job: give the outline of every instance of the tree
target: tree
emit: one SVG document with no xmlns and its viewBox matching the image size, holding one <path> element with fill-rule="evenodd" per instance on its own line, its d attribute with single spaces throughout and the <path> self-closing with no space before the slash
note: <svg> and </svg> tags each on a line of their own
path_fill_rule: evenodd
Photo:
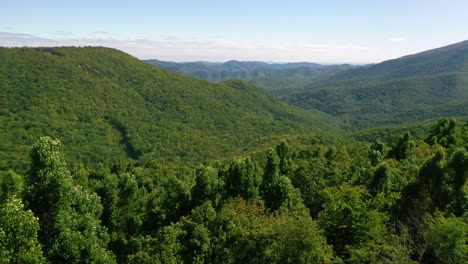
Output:
<svg viewBox="0 0 468 264">
<path fill-rule="evenodd" d="M 381 236 L 387 233 L 385 225 L 387 218 L 384 214 L 372 209 L 369 204 L 365 201 L 366 191 L 362 187 L 352 186 L 344 182 L 340 187 L 328 187 L 322 192 L 325 199 L 324 205 L 324 210 L 319 213 L 318 218 L 319 226 L 323 228 L 328 241 L 333 247 L 337 255 L 341 257 L 348 257 L 348 246 L 355 245 L 369 241 L 376 240 Z"/>
<path fill-rule="evenodd" d="M 333 255 L 333 251 L 331 246 L 327 244 L 326 238 L 323 235 L 323 231 L 319 227 L 317 222 L 313 221 L 308 214 L 296 217 L 288 217 L 282 216 L 278 217 L 273 227 L 274 240 L 269 248 L 273 254 L 271 258 L 273 263 L 330 263 Z"/>
<path fill-rule="evenodd" d="M 406 132 L 404 135 L 399 138 L 398 138 L 389 151 L 387 155 L 388 158 L 393 158 L 399 161 L 408 158 L 408 156 L 409 152 L 414 145 L 414 144 L 411 140 L 411 136 L 409 132 Z"/>
<path fill-rule="evenodd" d="M 385 144 L 378 140 L 376 140 L 370 147 L 369 151 L 368 152 L 368 158 L 370 159 L 371 163 L 371 165 L 376 166 L 385 156 L 385 151 L 386 147 Z"/>
<path fill-rule="evenodd" d="M 293 167 L 292 163 L 292 158 L 290 157 L 289 148 L 288 144 L 284 140 L 283 142 L 276 146 L 276 152 L 279 158 L 279 164 L 280 174 L 283 175 L 288 176 L 292 173 Z"/>
<path fill-rule="evenodd" d="M 18 198 L 22 196 L 23 187 L 24 183 L 23 184 L 23 179 L 21 176 L 10 170 L 8 171 L 7 171 L 3 178 L 3 180 L 1 186 L 1 192 L 0 203 L 7 201 L 9 199 L 11 199 L 16 196 Z"/>
<path fill-rule="evenodd" d="M 37 235 L 39 228 L 38 218 L 34 216 L 31 210 L 25 210 L 23 204 L 20 199 L 14 198 L 10 199 L 7 199 L 5 203 L 0 206 L 0 263 L 22 263 L 29 264 L 46 263 Z"/>
<path fill-rule="evenodd" d="M 451 119 L 443 118 L 438 121 L 431 129 L 429 134 L 425 140 L 428 144 L 433 145 L 438 144 L 446 148 L 447 148 L 451 145 L 456 143 L 457 139 L 456 134 L 456 126 L 457 124 L 455 119 Z"/>
<path fill-rule="evenodd" d="M 468 259 L 468 248 L 467 244 L 468 240 L 468 224 L 464 221 L 462 219 L 451 216 L 445 217 L 440 212 L 436 212 L 434 216 L 426 215 L 424 219 L 424 223 L 426 227 L 423 231 L 426 234 L 423 234 L 426 240 L 427 246 L 422 257 L 424 263 L 466 263 Z"/>
<path fill-rule="evenodd" d="M 443 210 L 448 206 L 449 202 L 450 188 L 447 179 L 445 156 L 442 151 L 439 151 L 423 164 L 418 173 L 416 180 L 408 184 L 402 191 L 402 198 L 399 203 L 400 219 L 406 223 L 414 226 L 419 224 L 426 213 L 433 213 L 437 207 L 441 210 Z"/>
<path fill-rule="evenodd" d="M 387 163 L 383 162 L 381 165 L 376 168 L 373 174 L 373 177 L 371 181 L 368 186 L 368 189 L 371 194 L 375 196 L 377 193 L 382 192 L 385 194 L 390 194 L 388 193 L 393 192 L 400 191 L 398 184 L 401 179 L 399 179 L 393 169 Z"/>
<path fill-rule="evenodd" d="M 460 149 L 454 153 L 448 165 L 453 171 L 450 178 L 451 184 L 454 186 L 450 189 L 452 190 L 451 201 L 453 202 L 453 206 L 452 211 L 455 215 L 460 216 L 467 212 L 468 208 L 468 200 L 467 196 L 468 192 L 467 184 L 468 180 L 468 153 L 465 149 Z"/>
<path fill-rule="evenodd" d="M 248 156 L 243 158 L 237 158 L 230 162 L 224 174 L 225 184 L 225 188 L 227 192 L 231 197 L 240 196 L 246 199 L 253 198 L 257 198 L 259 195 L 259 187 L 261 180 L 259 170 L 257 165 Z"/>
<path fill-rule="evenodd" d="M 223 195 L 224 183 L 222 179 L 218 177 L 218 172 L 215 168 L 209 167 L 204 166 L 197 169 L 195 173 L 195 184 L 192 188 L 191 192 L 192 202 L 196 206 L 208 200 L 212 201 L 213 204 L 217 205 L 221 200 Z"/>
<path fill-rule="evenodd" d="M 263 176 L 262 183 L 260 187 L 260 191 L 266 206 L 268 208 L 274 211 L 282 207 L 285 207 L 289 205 L 292 197 L 292 192 L 294 188 L 288 178 L 280 174 L 279 163 L 279 159 L 276 153 L 272 149 L 268 154 L 267 161 Z M 299 197 L 295 197 L 299 199 Z"/>
<path fill-rule="evenodd" d="M 44 252 L 49 261 L 60 263 L 77 263 L 87 261 L 92 261 L 102 263 L 111 263 L 115 261 L 113 255 L 105 249 L 107 238 L 106 230 L 100 226 L 100 217 L 102 210 L 99 197 L 94 193 L 88 193 L 79 186 L 74 185 L 70 173 L 67 169 L 60 151 L 61 145 L 59 141 L 46 137 L 41 137 L 32 147 L 30 156 L 32 162 L 26 185 L 25 199 L 29 208 L 39 217 L 40 230 L 39 239 L 44 246 Z"/>
<path fill-rule="evenodd" d="M 61 147 L 60 141 L 52 139 L 48 137 L 42 137 L 36 141 L 32 147 L 30 154 L 31 162 L 31 169 L 26 179 L 25 194 L 25 203 L 27 207 L 31 209 L 40 220 L 41 226 L 43 222 L 47 227 L 52 221 L 53 213 L 59 209 L 61 198 L 69 195 L 71 186 L 71 176 L 67 170 L 66 165 L 60 153 Z"/>
</svg>

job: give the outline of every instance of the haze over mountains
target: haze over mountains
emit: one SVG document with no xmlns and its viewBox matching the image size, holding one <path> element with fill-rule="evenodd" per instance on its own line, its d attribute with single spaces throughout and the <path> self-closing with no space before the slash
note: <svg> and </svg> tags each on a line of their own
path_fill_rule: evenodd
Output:
<svg viewBox="0 0 468 264">
<path fill-rule="evenodd" d="M 446 118 L 431 122 L 431 129 L 417 122 L 443 115 L 467 117 L 466 42 L 455 45 L 374 65 L 356 68 L 307 64 L 273 65 L 255 62 L 201 63 L 205 70 L 227 67 L 225 77 L 238 75 L 277 84 L 273 90 L 262 89 L 247 81 L 231 79 L 215 83 L 180 74 L 149 64 L 120 51 L 103 47 L 21 48 L 0 48 L 0 263 L 324 263 L 465 263 L 468 201 L 468 124 Z M 287 87 L 277 80 L 294 83 Z M 401 123 L 405 126 L 377 127 Z M 269 94 L 274 91 L 280 98 Z"/>
<path fill-rule="evenodd" d="M 215 82 L 219 82 L 228 79 L 240 79 L 249 81 L 267 90 L 273 94 L 279 94 L 283 91 L 291 89 L 300 88 L 305 85 L 347 69 L 355 67 L 349 64 L 337 65 L 323 65 L 315 63 L 304 62 L 290 63 L 270 63 L 254 61 L 239 61 L 233 60 L 223 63 L 201 62 L 193 62 L 179 63 L 155 60 L 145 60 L 147 63 L 173 71 L 208 81 Z"/>
<path fill-rule="evenodd" d="M 467 116 L 468 109 L 468 40 L 459 43 L 388 61 L 373 65 L 352 69 L 338 73 L 327 79 L 314 84 L 307 85 L 300 89 L 283 95 L 283 99 L 293 104 L 309 109 L 317 109 L 338 117 L 352 127 L 360 127 L 398 124 L 444 116 Z"/>
<path fill-rule="evenodd" d="M 468 112 L 468 40 L 455 44 L 371 65 L 358 66 L 344 65 L 323 65 L 302 63 L 278 64 L 270 64 L 255 62 L 227 62 L 223 64 L 179 63 L 160 62 L 152 60 L 147 62 L 203 79 L 217 81 L 227 78 L 238 78 L 250 81 L 278 96 L 287 102 L 303 108 L 319 110 L 337 117 L 344 127 L 355 129 L 385 125 L 399 124 L 444 116 L 466 116 Z"/>
<path fill-rule="evenodd" d="M 463 117 L 468 115 L 468 41 L 368 66 L 334 65 L 321 65 L 313 63 L 295 63 L 279 64 L 231 61 L 224 63 L 176 63 L 153 61 L 143 62 L 119 51 L 105 48 L 0 48 L 1 100 L 2 104 L 1 125 L 3 155 L 13 156 L 21 152 L 39 136 L 45 134 L 62 138 L 72 152 L 77 148 L 76 155 L 99 161 L 99 153 L 105 150 L 118 156 L 137 158 L 142 157 L 204 160 L 230 152 L 240 153 L 245 146 L 263 136 L 270 138 L 279 135 L 307 133 L 312 130 L 328 129 L 335 124 L 347 129 L 357 129 L 407 123 L 441 117 Z M 216 84 L 177 74 L 157 67 L 162 67 L 212 81 L 222 81 Z M 223 81 L 230 78 L 249 80 L 268 91 L 263 91 L 251 84 L 238 80 Z M 299 110 L 267 94 L 272 93 L 288 103 L 308 110 Z M 212 145 L 206 151 L 201 146 Z M 155 67 L 146 63 L 160 65 Z"/>
</svg>

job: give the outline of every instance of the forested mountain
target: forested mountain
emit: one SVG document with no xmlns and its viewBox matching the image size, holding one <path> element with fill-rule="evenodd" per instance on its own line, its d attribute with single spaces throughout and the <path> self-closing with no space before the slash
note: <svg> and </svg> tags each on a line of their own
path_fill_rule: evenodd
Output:
<svg viewBox="0 0 468 264">
<path fill-rule="evenodd" d="M 70 48 L 0 48 L 0 263 L 279 263 L 394 263 L 413 264 L 466 263 L 468 252 L 468 127 L 467 116 L 460 120 L 444 118 L 437 121 L 363 130 L 352 135 L 360 142 L 347 138 L 334 124 L 332 117 L 317 111 L 306 111 L 290 106 L 250 83 L 240 80 L 227 80 L 220 83 L 211 83 L 155 67 L 117 50 L 105 48 Z M 420 99 L 402 98 L 408 93 L 416 98 L 438 91 L 440 97 L 447 98 L 456 90 L 463 97 L 462 87 L 443 92 L 444 74 L 433 76 L 431 72 L 424 88 L 402 90 L 400 101 L 409 103 Z M 466 109 L 466 104 L 454 99 L 453 103 L 419 109 L 419 115 L 428 118 Z M 409 115 L 400 115 L 399 123 L 413 118 Z M 337 91 L 357 91 L 353 88 L 340 87 Z M 377 106 L 370 105 L 366 110 L 369 115 Z M 397 81 L 405 84 L 413 79 L 405 78 Z M 350 102 L 343 96 L 343 104 Z"/>
<path fill-rule="evenodd" d="M 288 102 L 309 109 L 318 109 L 338 117 L 349 127 L 358 128 L 418 121 L 430 118 L 445 116 L 468 116 L 468 40 L 456 44 L 380 63 L 339 72 L 328 78 L 296 90 L 289 90 L 282 98 Z"/>
<path fill-rule="evenodd" d="M 317 112 L 312 114 L 289 106 L 249 83 L 231 80 L 217 84 L 206 82 L 155 67 L 119 51 L 106 48 L 70 48 L 0 48 L 0 150 L 0 168 L 12 167 L 11 161 L 25 164 L 27 149 L 40 136 L 50 136 L 61 139 L 68 147 L 67 155 L 84 162 L 96 162 L 127 157 L 137 160 L 168 160 L 199 161 L 241 154 L 246 148 L 253 148 L 278 136 L 308 133 L 330 128 L 328 117 Z"/>
<path fill-rule="evenodd" d="M 342 71 L 356 67 L 348 64 L 338 65 L 323 65 L 315 63 L 302 62 L 292 63 L 270 63 L 251 61 L 239 61 L 233 60 L 223 63 L 201 62 L 192 62 L 180 63 L 161 61 L 153 59 L 144 61 L 150 64 L 158 66 L 166 69 L 212 82 L 218 82 L 229 79 L 240 79 L 249 81 L 269 91 L 274 94 L 279 95 L 292 89 L 296 89 L 308 85 Z"/>
</svg>

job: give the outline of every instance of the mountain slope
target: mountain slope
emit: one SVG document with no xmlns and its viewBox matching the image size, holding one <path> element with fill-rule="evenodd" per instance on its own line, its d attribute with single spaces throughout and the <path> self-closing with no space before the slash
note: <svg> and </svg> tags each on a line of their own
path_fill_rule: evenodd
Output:
<svg viewBox="0 0 468 264">
<path fill-rule="evenodd" d="M 214 82 L 218 82 L 229 79 L 240 79 L 249 81 L 267 90 L 276 95 L 280 95 L 289 90 L 309 85 L 321 79 L 345 70 L 355 67 L 351 65 L 322 65 L 314 63 L 303 62 L 291 63 L 270 63 L 251 61 L 239 61 L 233 60 L 223 63 L 195 62 L 178 63 L 155 60 L 146 60 L 145 62 L 173 71 L 204 80 Z"/>
<path fill-rule="evenodd" d="M 115 160 L 125 157 L 147 161 L 151 159 L 197 161 L 239 154 L 243 146 L 262 137 L 268 138 L 280 135 L 308 133 L 332 127 L 327 123 L 328 116 L 318 113 L 310 113 L 291 107 L 268 95 L 261 89 L 241 81 L 230 81 L 219 84 L 210 83 L 181 75 L 149 65 L 120 51 L 104 48 L 0 48 L 0 105 L 0 159 L 3 163 L 0 167 L 13 167 L 7 163 L 24 160 L 28 147 L 37 137 L 47 135 L 60 138 L 67 146 L 68 154 L 85 162 L 108 162 L 109 156 L 103 157 L 102 153 L 108 153 Z"/>
<path fill-rule="evenodd" d="M 456 44 L 372 65 L 344 71 L 301 89 L 291 90 L 282 98 L 288 102 L 309 109 L 317 109 L 341 118 L 342 122 L 354 128 L 368 127 L 382 125 L 397 124 L 437 117 L 444 113 L 450 116 L 463 116 L 468 115 L 467 108 L 463 106 L 468 103 L 468 40 Z"/>
</svg>

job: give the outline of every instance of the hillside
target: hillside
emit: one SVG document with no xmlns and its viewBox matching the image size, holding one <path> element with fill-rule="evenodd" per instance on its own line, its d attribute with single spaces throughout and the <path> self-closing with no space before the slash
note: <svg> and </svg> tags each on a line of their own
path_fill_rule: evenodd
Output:
<svg viewBox="0 0 468 264">
<path fill-rule="evenodd" d="M 468 116 L 468 74 L 468 40 L 456 44 L 368 66 L 342 71 L 328 78 L 296 90 L 289 90 L 282 98 L 288 102 L 309 109 L 317 109 L 338 117 L 349 127 L 356 128 L 405 123 L 443 116 Z"/>
<path fill-rule="evenodd" d="M 25 162 L 29 147 L 39 136 L 51 136 L 59 139 L 68 146 L 67 156 L 87 163 L 106 162 L 123 158 L 132 158 L 143 162 L 156 159 L 163 161 L 200 161 L 243 153 L 243 147 L 253 141 L 260 142 L 287 134 L 303 134 L 330 128 L 327 116 L 319 113 L 308 113 L 289 106 L 270 96 L 261 89 L 242 81 L 229 81 L 218 84 L 211 83 L 184 76 L 149 65 L 120 51 L 111 49 L 86 47 L 82 48 L 0 48 L 0 105 L 0 152 L 1 168 L 14 167 Z"/>
<path fill-rule="evenodd" d="M 280 95 L 287 91 L 308 85 L 342 71 L 356 67 L 348 64 L 338 65 L 323 65 L 315 63 L 302 62 L 292 63 L 269 63 L 253 61 L 239 61 L 233 60 L 223 63 L 199 62 L 193 62 L 179 63 L 155 60 L 145 60 L 145 62 L 173 71 L 204 80 L 214 82 L 218 82 L 230 79 L 240 79 L 249 81 L 260 87 L 265 89 L 276 95 Z"/>
</svg>

